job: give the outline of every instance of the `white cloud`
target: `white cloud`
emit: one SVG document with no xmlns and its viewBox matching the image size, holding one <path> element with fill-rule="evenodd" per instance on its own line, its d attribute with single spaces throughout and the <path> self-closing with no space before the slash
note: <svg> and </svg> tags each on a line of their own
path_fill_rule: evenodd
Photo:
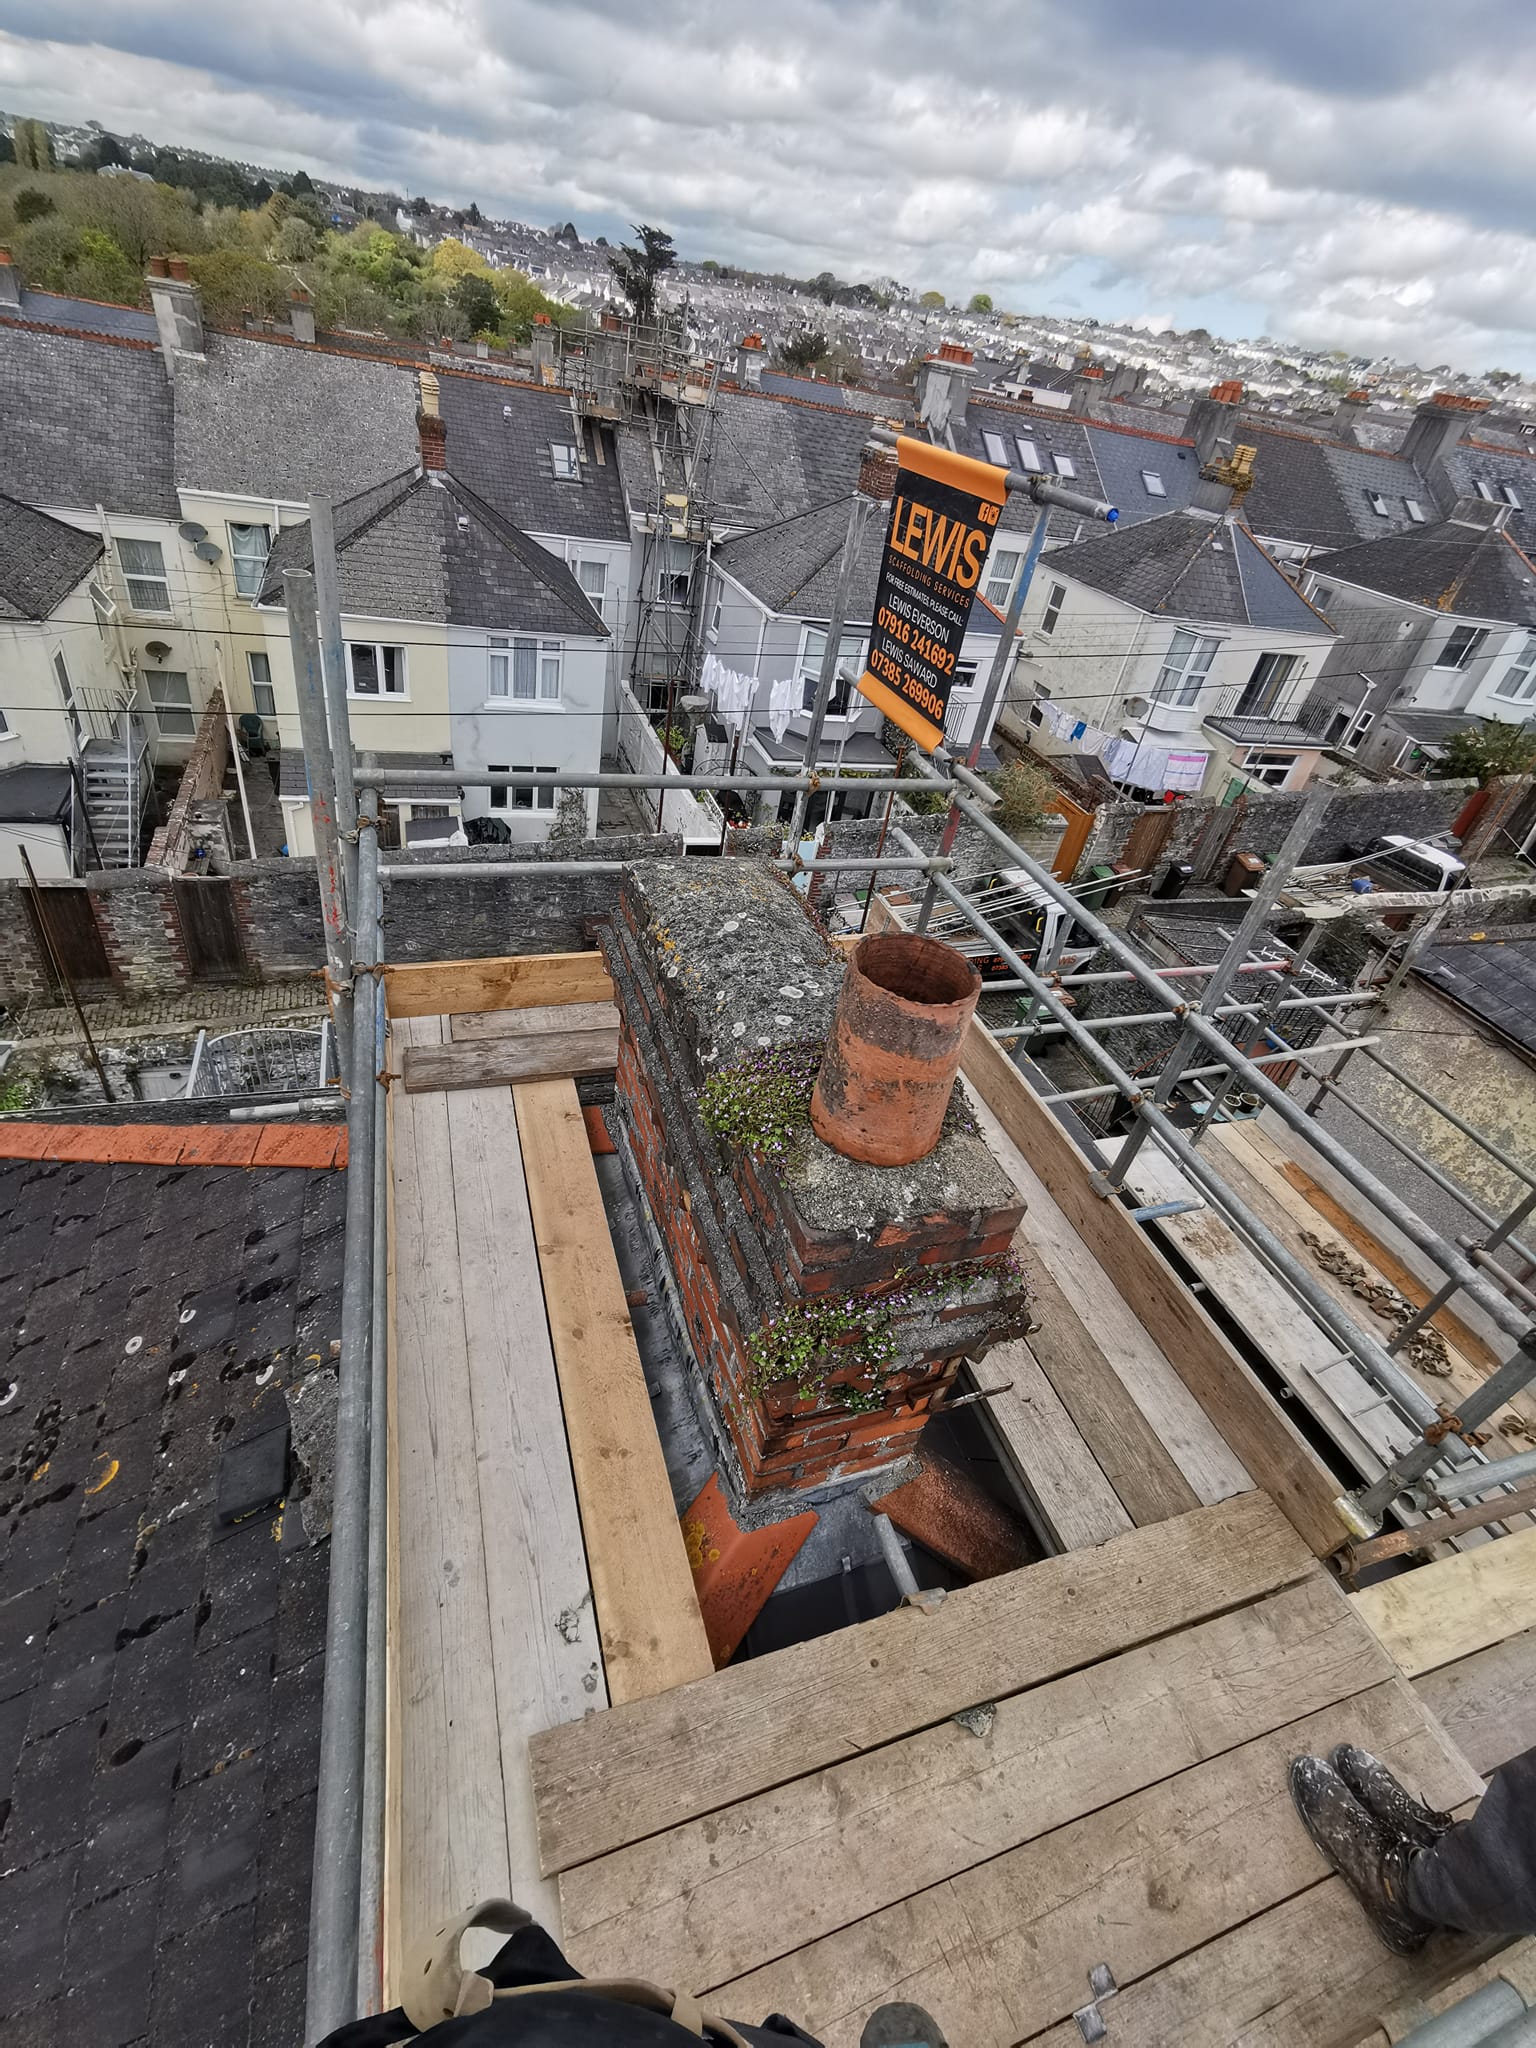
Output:
<svg viewBox="0 0 1536 2048">
<path fill-rule="evenodd" d="M 1208 0 L 985 1 L 965 11 L 926 0 L 717 0 L 707 8 L 671 0 L 274 0 L 238 14 L 194 0 L 123 0 L 109 12 L 88 0 L 7 0 L 8 34 L 0 34 L 0 103 L 15 111 L 101 121 L 169 141 L 548 220 L 660 220 L 689 252 L 803 272 L 829 268 L 1040 309 L 1101 293 L 1126 315 L 1158 307 L 1157 323 L 1258 326 L 1301 342 L 1481 367 L 1536 365 L 1536 240 L 1524 225 L 1536 163 L 1536 19 L 1515 0 L 1461 0 L 1453 49 L 1432 0 L 1366 8 L 1379 34 L 1322 0 L 1278 10 L 1215 10 Z"/>
</svg>

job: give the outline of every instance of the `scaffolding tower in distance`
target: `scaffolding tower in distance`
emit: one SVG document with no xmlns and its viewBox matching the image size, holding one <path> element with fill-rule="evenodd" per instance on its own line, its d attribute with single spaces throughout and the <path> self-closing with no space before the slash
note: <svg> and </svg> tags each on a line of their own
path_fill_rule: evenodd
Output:
<svg viewBox="0 0 1536 2048">
<path fill-rule="evenodd" d="M 659 731 L 670 756 L 677 702 L 696 685 L 703 649 L 702 619 L 711 531 L 708 478 L 719 369 L 691 361 L 686 321 L 670 312 L 647 324 L 607 311 L 593 324 L 557 333 L 552 379 L 570 390 L 576 423 L 589 420 L 643 433 L 653 477 L 653 493 L 645 521 L 636 603 L 629 629 L 626 665 L 631 692 Z"/>
</svg>

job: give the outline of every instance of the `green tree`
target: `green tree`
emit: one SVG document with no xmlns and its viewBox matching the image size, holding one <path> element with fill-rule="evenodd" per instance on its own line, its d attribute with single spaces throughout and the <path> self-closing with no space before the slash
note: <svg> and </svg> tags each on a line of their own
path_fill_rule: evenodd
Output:
<svg viewBox="0 0 1536 2048">
<path fill-rule="evenodd" d="M 24 274 L 37 288 L 109 303 L 136 303 L 141 276 L 111 237 L 98 229 L 82 228 L 55 214 L 23 230 L 16 240 L 15 254 Z"/>
<path fill-rule="evenodd" d="M 434 276 L 448 283 L 471 274 L 486 277 L 491 276 L 491 267 L 484 257 L 456 237 L 446 237 L 432 249 L 429 267 Z"/>
<path fill-rule="evenodd" d="M 1536 765 L 1536 730 L 1492 717 L 1482 729 L 1472 726 L 1447 738 L 1441 759 L 1429 772 L 1438 779 L 1475 777 L 1482 787 L 1498 776 L 1523 774 Z"/>
<path fill-rule="evenodd" d="M 931 290 L 921 294 L 918 302 L 921 307 L 934 310 L 943 310 L 947 303 L 944 294 Z"/>
<path fill-rule="evenodd" d="M 793 371 L 808 371 L 821 364 L 831 353 L 831 344 L 825 332 L 807 329 L 783 342 L 777 352 L 777 362 L 780 367 Z"/>
<path fill-rule="evenodd" d="M 1048 773 L 1038 761 L 1028 757 L 1015 760 L 994 773 L 989 779 L 1000 800 L 992 814 L 995 822 L 1012 837 L 1017 838 L 1020 833 L 1039 829 L 1055 814 L 1054 785 Z"/>
<path fill-rule="evenodd" d="M 314 194 L 315 188 L 309 175 L 300 168 L 285 183 L 283 189 L 292 197 Z"/>
<path fill-rule="evenodd" d="M 971 314 L 990 315 L 994 310 L 994 305 L 991 296 L 982 292 L 977 292 L 971 298 L 967 309 Z"/>
<path fill-rule="evenodd" d="M 299 215 L 293 214 L 282 221 L 270 241 L 268 252 L 274 262 L 293 264 L 306 264 L 314 259 L 318 246 L 318 238 L 312 226 Z"/>
<path fill-rule="evenodd" d="M 385 295 L 403 302 L 411 300 L 418 291 L 424 266 L 421 254 L 401 236 L 375 225 L 362 225 L 347 235 L 327 237 L 326 253 L 337 269 L 351 270 Z"/>
<path fill-rule="evenodd" d="M 574 317 L 573 309 L 549 298 L 523 273 L 514 269 L 504 269 L 493 273 L 491 283 L 501 310 L 500 326 L 506 337 L 519 342 L 526 342 L 539 315 L 544 315 L 555 325 L 567 325 Z"/>
<path fill-rule="evenodd" d="M 500 302 L 488 278 L 474 273 L 464 273 L 453 286 L 450 295 L 452 301 L 462 315 L 471 334 L 496 334 L 499 328 Z"/>
<path fill-rule="evenodd" d="M 645 224 L 634 224 L 633 231 L 639 239 L 638 245 L 623 244 L 618 252 L 609 254 L 609 266 L 628 302 L 636 320 L 643 324 L 653 323 L 657 317 L 659 280 L 676 262 L 673 238 L 663 231 Z"/>
<path fill-rule="evenodd" d="M 1484 373 L 1484 381 L 1500 391 L 1521 381 L 1520 374 L 1501 369 L 1492 369 Z"/>
<path fill-rule="evenodd" d="M 13 205 L 13 214 L 19 226 L 26 226 L 55 212 L 55 202 L 51 197 L 35 188 L 27 187 L 17 193 Z"/>
<path fill-rule="evenodd" d="M 247 312 L 275 318 L 286 309 L 291 280 L 283 270 L 252 251 L 224 248 L 187 258 L 191 278 L 201 287 L 205 314 L 214 321 L 233 322 Z"/>
</svg>

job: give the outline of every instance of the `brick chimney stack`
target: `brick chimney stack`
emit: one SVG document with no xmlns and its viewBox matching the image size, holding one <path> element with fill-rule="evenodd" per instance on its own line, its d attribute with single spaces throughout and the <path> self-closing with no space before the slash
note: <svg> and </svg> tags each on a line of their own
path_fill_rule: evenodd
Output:
<svg viewBox="0 0 1536 2048">
<path fill-rule="evenodd" d="M 1253 446 L 1242 443 L 1224 455 L 1218 454 L 1202 465 L 1199 482 L 1189 504 L 1188 511 L 1220 517 L 1236 510 L 1255 482 L 1254 469 L 1257 451 Z"/>
<path fill-rule="evenodd" d="M 532 367 L 539 382 L 554 382 L 555 348 L 555 334 L 550 315 L 537 313 L 534 318 L 530 342 Z"/>
<path fill-rule="evenodd" d="M 317 335 L 313 306 L 308 292 L 301 287 L 295 287 L 290 292 L 290 327 L 294 340 L 306 344 L 313 344 Z"/>
<path fill-rule="evenodd" d="M 1477 416 L 1487 411 L 1491 402 L 1441 391 L 1420 403 L 1399 452 L 1406 460 L 1422 472 L 1432 469 L 1460 442 Z"/>
<path fill-rule="evenodd" d="M 0 246 L 0 308 L 20 306 L 21 279 L 19 271 L 15 265 L 9 247 Z"/>
<path fill-rule="evenodd" d="M 1356 389 L 1345 394 L 1339 401 L 1330 419 L 1330 432 L 1334 439 L 1354 443 L 1354 426 L 1369 407 L 1371 400 L 1371 393 L 1365 389 Z"/>
<path fill-rule="evenodd" d="M 437 376 L 432 371 L 422 371 L 419 375 L 420 405 L 416 416 L 422 468 L 424 472 L 443 471 L 447 469 L 446 452 L 447 428 L 439 410 L 439 386 Z"/>
<path fill-rule="evenodd" d="M 200 289 L 191 279 L 188 263 L 184 257 L 150 258 L 147 283 L 168 376 L 174 376 L 178 356 L 202 357 L 205 352 L 205 331 Z"/>
<path fill-rule="evenodd" d="M 1198 460 L 1203 465 L 1216 456 L 1220 442 L 1229 439 L 1236 424 L 1243 397 L 1243 385 L 1232 380 L 1213 385 L 1208 397 L 1196 399 L 1191 405 L 1186 420 L 1186 434 L 1193 440 Z"/>
<path fill-rule="evenodd" d="M 865 444 L 862 454 L 857 488 L 862 495 L 878 502 L 888 503 L 892 499 L 898 468 L 897 452 L 872 441 Z"/>
<path fill-rule="evenodd" d="M 1105 371 L 1095 364 L 1080 364 L 1075 368 L 1069 399 L 1069 411 L 1076 416 L 1085 415 L 1104 399 L 1106 390 Z"/>
</svg>

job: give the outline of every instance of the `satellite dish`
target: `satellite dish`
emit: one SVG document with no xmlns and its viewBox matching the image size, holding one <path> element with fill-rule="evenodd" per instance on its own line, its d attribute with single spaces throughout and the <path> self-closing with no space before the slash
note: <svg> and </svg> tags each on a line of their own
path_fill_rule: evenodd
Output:
<svg viewBox="0 0 1536 2048">
<path fill-rule="evenodd" d="M 196 522 L 188 521 L 181 524 L 178 528 L 178 532 L 181 538 L 189 543 L 196 543 L 202 541 L 206 538 L 207 531 L 206 527 Z"/>
<path fill-rule="evenodd" d="M 197 543 L 194 549 L 195 555 L 204 562 L 217 563 L 222 557 L 222 551 L 217 545 L 206 540 L 202 540 Z"/>
</svg>

